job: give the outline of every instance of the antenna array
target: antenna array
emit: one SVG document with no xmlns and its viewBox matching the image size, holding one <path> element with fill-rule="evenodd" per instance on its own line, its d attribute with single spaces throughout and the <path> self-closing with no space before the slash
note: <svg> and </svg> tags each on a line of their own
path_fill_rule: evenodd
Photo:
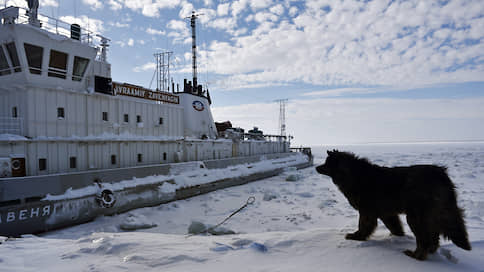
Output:
<svg viewBox="0 0 484 272">
<path fill-rule="evenodd" d="M 285 113 L 286 105 L 288 101 L 288 99 L 278 99 L 280 100 L 275 100 L 275 102 L 279 103 L 280 106 L 279 121 L 280 135 L 285 137 L 286 135 L 286 122 Z"/>
</svg>

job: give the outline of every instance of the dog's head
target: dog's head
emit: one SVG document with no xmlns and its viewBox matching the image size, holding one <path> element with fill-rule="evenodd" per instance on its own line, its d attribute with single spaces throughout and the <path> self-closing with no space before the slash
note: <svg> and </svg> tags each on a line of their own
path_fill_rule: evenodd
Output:
<svg viewBox="0 0 484 272">
<path fill-rule="evenodd" d="M 338 170 L 339 166 L 338 159 L 338 155 L 339 151 L 337 150 L 329 151 L 328 149 L 327 153 L 327 157 L 325 163 L 316 167 L 316 171 L 321 174 L 333 177 L 336 171 Z"/>
</svg>

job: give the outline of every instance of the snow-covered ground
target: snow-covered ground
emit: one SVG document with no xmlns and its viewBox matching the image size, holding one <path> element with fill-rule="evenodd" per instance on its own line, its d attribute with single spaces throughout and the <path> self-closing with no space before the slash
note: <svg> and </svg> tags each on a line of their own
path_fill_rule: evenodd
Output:
<svg viewBox="0 0 484 272">
<path fill-rule="evenodd" d="M 326 149 L 337 148 L 355 153 L 381 165 L 391 166 L 427 163 L 445 165 L 458 189 L 459 204 L 465 211 L 468 231 L 473 248 L 471 252 L 462 250 L 450 242 L 441 240 L 441 249 L 424 262 L 417 261 L 406 256 L 401 251 L 415 248 L 415 238 L 406 225 L 406 237 L 393 237 L 381 223 L 375 233 L 368 241 L 363 242 L 344 240 L 344 234 L 356 230 L 358 214 L 350 206 L 328 177 L 317 174 L 313 167 L 297 171 L 291 170 L 278 176 L 241 186 L 226 189 L 189 199 L 137 210 L 115 216 L 98 218 L 93 222 L 37 236 L 28 235 L 18 239 L 0 239 L 0 271 L 484 271 L 484 143 L 443 143 L 439 144 L 398 144 L 343 146 L 337 147 L 329 146 L 313 148 L 316 164 L 323 163 Z M 213 236 L 202 235 L 186 236 L 191 221 L 197 221 L 210 225 L 217 224 L 243 205 L 251 195 L 257 200 L 226 222 L 223 227 L 235 231 L 235 235 Z M 138 227 L 156 226 L 151 228 L 125 232 L 120 228 Z M 300 178 L 295 181 L 285 181 L 290 174 Z"/>
</svg>

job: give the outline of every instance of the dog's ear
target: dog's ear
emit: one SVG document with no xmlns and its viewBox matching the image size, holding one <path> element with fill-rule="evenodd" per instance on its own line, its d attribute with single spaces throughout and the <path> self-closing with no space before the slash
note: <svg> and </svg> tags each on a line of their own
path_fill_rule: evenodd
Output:
<svg viewBox="0 0 484 272">
<path fill-rule="evenodd" d="M 327 150 L 327 155 L 330 156 L 333 152 L 329 150 Z"/>
</svg>

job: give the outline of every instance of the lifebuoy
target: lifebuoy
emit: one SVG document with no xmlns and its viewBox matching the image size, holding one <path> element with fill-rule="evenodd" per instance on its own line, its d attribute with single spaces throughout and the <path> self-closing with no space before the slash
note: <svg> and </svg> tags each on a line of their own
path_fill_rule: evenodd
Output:
<svg viewBox="0 0 484 272">
<path fill-rule="evenodd" d="M 96 197 L 96 199 L 99 205 L 104 208 L 110 208 L 115 205 L 116 200 L 112 191 L 113 190 L 107 189 L 102 189 L 98 194 Z"/>
<path fill-rule="evenodd" d="M 19 170 L 21 166 L 21 164 L 20 160 L 16 159 L 17 160 L 13 160 L 12 163 L 12 169 L 15 170 Z"/>
</svg>

